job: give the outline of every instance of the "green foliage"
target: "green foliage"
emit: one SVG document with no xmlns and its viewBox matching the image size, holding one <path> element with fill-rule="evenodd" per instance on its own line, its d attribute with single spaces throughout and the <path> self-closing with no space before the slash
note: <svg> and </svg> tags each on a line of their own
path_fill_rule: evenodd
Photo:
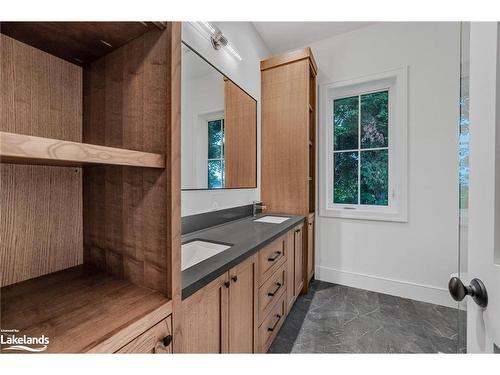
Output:
<svg viewBox="0 0 500 375">
<path fill-rule="evenodd" d="M 388 91 L 383 91 L 374 93 L 366 94 L 361 96 L 361 148 L 371 148 L 388 147 Z"/>
<path fill-rule="evenodd" d="M 345 204 L 377 205 L 388 205 L 388 150 L 365 150 L 367 149 L 388 147 L 388 91 L 382 91 L 334 100 L 334 151 L 349 150 L 355 149 L 359 151 L 339 152 L 334 152 L 334 193 L 333 199 L 334 203 Z M 361 139 L 360 150 L 358 144 L 358 138 Z M 358 177 L 358 163 L 361 163 L 359 167 L 360 174 Z M 360 190 L 358 199 L 358 185 Z"/>
<path fill-rule="evenodd" d="M 373 151 L 361 151 L 361 166 L 360 170 L 361 174 L 360 179 L 360 204 L 371 205 L 388 205 L 388 150 L 375 150 Z"/>
<path fill-rule="evenodd" d="M 224 186 L 224 153 L 223 149 L 224 137 L 224 119 L 209 121 L 208 124 L 208 189 L 223 188 Z"/>
<path fill-rule="evenodd" d="M 350 150 L 358 148 L 358 121 L 359 109 L 358 111 L 359 96 L 345 98 L 334 100 L 334 146 L 335 150 Z"/>
<path fill-rule="evenodd" d="M 358 198 L 358 152 L 340 152 L 334 154 L 334 203 L 345 204 L 357 204 Z"/>
</svg>

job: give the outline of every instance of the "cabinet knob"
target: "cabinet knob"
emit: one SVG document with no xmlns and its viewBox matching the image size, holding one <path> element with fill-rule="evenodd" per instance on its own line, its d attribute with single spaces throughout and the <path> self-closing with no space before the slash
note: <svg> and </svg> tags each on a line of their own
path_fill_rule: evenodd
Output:
<svg viewBox="0 0 500 375">
<path fill-rule="evenodd" d="M 237 279 L 237 275 L 236 275 L 231 278 L 233 282 L 237 282 L 238 278 Z"/>
<path fill-rule="evenodd" d="M 231 287 L 230 286 L 230 282 L 229 281 L 225 281 L 227 282 L 224 282 L 224 286 L 227 288 Z"/>
<path fill-rule="evenodd" d="M 171 344 L 172 340 L 172 335 L 169 335 L 165 336 L 162 340 L 164 346 L 167 347 Z"/>
</svg>

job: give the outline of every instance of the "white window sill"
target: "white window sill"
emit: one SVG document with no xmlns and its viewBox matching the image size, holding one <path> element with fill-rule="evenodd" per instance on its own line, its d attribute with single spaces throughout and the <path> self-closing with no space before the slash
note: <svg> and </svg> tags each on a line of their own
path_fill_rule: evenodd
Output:
<svg viewBox="0 0 500 375">
<path fill-rule="evenodd" d="M 401 222 L 404 223 L 409 222 L 406 214 L 398 211 L 388 210 L 382 210 L 378 211 L 358 209 L 322 208 L 319 214 L 320 217 L 326 217 L 348 219 L 379 221 Z"/>
</svg>

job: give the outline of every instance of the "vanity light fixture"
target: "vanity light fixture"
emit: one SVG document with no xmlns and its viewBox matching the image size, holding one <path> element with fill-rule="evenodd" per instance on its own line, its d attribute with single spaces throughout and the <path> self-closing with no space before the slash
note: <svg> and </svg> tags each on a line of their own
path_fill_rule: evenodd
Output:
<svg viewBox="0 0 500 375">
<path fill-rule="evenodd" d="M 212 45 L 215 50 L 219 50 L 223 48 L 237 59 L 242 62 L 242 58 L 235 48 L 231 44 L 227 38 L 217 26 L 208 22 L 204 21 L 202 22 L 191 22 L 192 25 L 202 33 L 210 40 Z"/>
</svg>

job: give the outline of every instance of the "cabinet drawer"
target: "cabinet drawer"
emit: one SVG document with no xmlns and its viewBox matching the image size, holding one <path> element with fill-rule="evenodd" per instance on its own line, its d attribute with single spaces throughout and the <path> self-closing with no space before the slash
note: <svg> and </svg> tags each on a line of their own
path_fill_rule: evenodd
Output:
<svg viewBox="0 0 500 375">
<path fill-rule="evenodd" d="M 262 285 L 275 271 L 280 265 L 286 254 L 285 237 L 283 236 L 269 245 L 259 251 L 259 285 Z"/>
<path fill-rule="evenodd" d="M 258 314 L 260 323 L 268 315 L 270 310 L 275 302 L 279 299 L 285 290 L 287 286 L 286 275 L 286 263 L 283 263 L 274 273 L 271 277 L 269 277 L 259 289 L 258 296 L 259 312 Z"/>
<path fill-rule="evenodd" d="M 285 319 L 286 307 L 286 293 L 282 293 L 279 298 L 276 302 L 271 308 L 269 313 L 263 321 L 259 328 L 259 348 L 261 353 L 265 353 L 269 348 L 277 333 L 281 327 Z"/>
<path fill-rule="evenodd" d="M 172 353 L 171 315 L 148 330 L 137 337 L 129 343 L 117 351 L 116 353 L 134 353 L 138 354 L 143 353 L 153 353 L 157 354 L 164 353 Z"/>
</svg>

